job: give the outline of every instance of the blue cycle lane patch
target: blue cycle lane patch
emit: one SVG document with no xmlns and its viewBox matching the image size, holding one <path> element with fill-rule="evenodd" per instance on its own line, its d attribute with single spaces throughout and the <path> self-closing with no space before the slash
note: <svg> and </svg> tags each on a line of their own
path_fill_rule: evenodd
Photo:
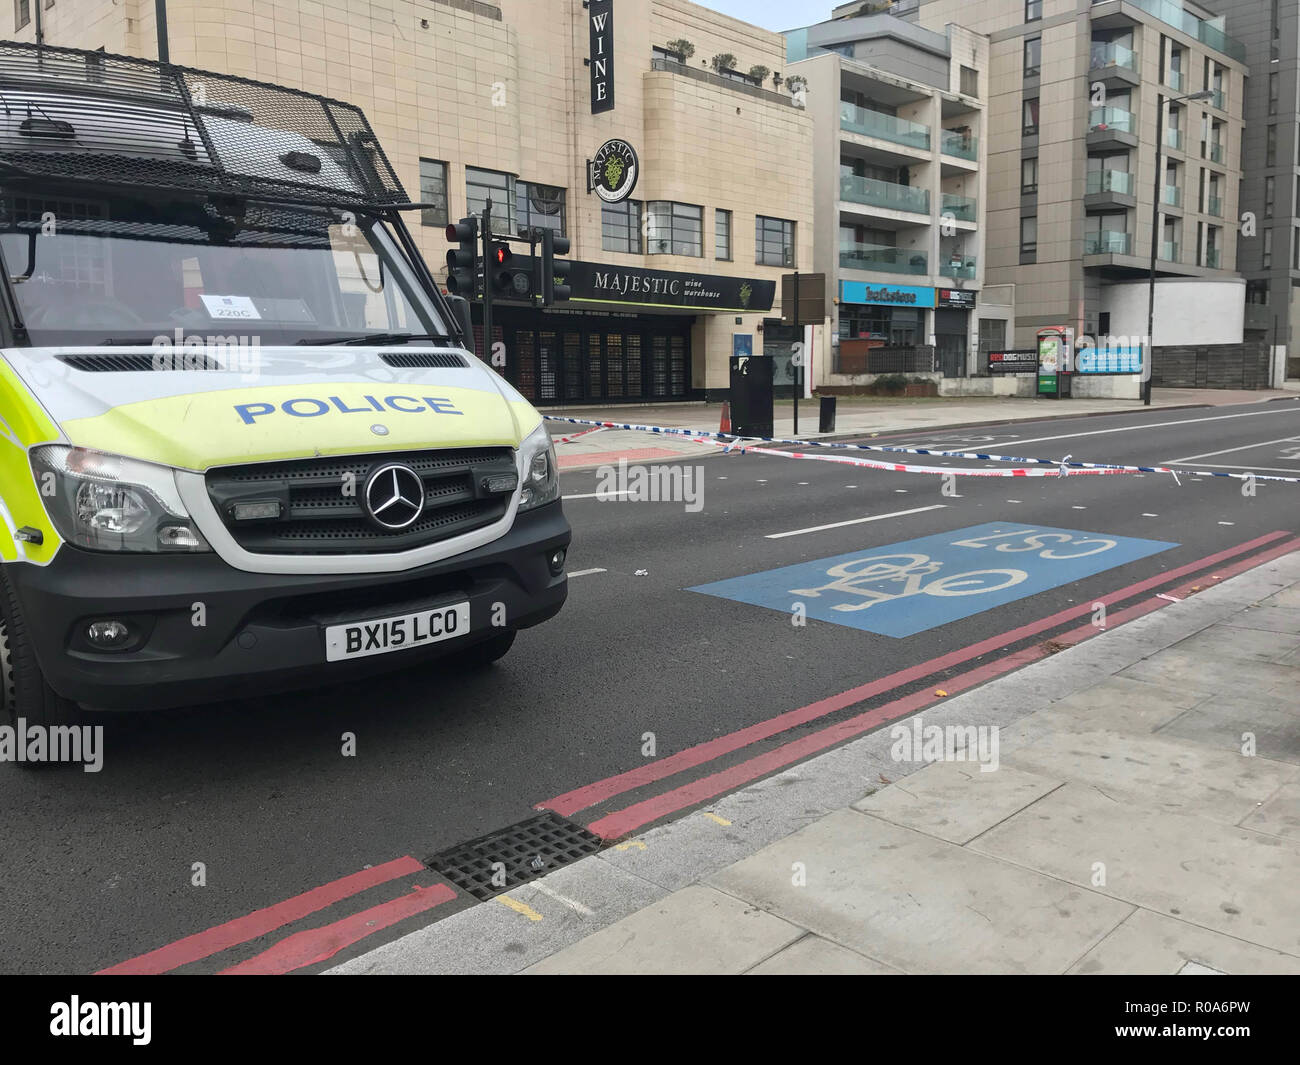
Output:
<svg viewBox="0 0 1300 1065">
<path fill-rule="evenodd" d="M 791 616 L 800 602 L 810 618 L 896 638 L 907 637 L 1180 546 L 1176 543 L 1035 525 L 993 522 L 702 585 L 687 590 L 776 610 Z"/>
</svg>

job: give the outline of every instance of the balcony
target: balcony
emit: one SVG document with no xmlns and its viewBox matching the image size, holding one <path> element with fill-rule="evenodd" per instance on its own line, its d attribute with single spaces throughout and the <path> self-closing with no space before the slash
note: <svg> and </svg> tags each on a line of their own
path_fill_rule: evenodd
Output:
<svg viewBox="0 0 1300 1065">
<path fill-rule="evenodd" d="M 1160 243 L 1159 248 L 1159 258 L 1164 261 L 1174 263 L 1180 262 L 1181 256 L 1181 247 L 1178 242 L 1170 241 L 1165 241 Z"/>
<path fill-rule="evenodd" d="M 1129 233 L 1114 231 L 1101 231 L 1101 232 L 1085 234 L 1083 255 L 1125 255 L 1130 254 L 1132 238 Z"/>
<path fill-rule="evenodd" d="M 891 210 L 930 215 L 929 190 L 895 184 L 874 179 L 842 174 L 840 182 L 840 194 L 843 201 Z"/>
<path fill-rule="evenodd" d="M 1177 185 L 1166 185 L 1163 187 L 1162 202 L 1164 205 L 1178 208 L 1182 208 L 1182 191 Z"/>
<path fill-rule="evenodd" d="M 942 193 L 942 214 L 946 216 L 950 215 L 957 220 L 973 223 L 977 221 L 978 204 L 974 198 L 965 197 Z"/>
<path fill-rule="evenodd" d="M 928 272 L 928 256 L 923 252 L 879 245 L 854 243 L 841 245 L 839 259 L 841 268 L 873 272 L 925 276 Z"/>
<path fill-rule="evenodd" d="M 1222 144 L 1218 143 L 1203 144 L 1202 147 L 1202 154 L 1205 159 L 1218 164 L 1223 164 L 1224 160 L 1224 150 Z"/>
<path fill-rule="evenodd" d="M 1127 172 L 1107 169 L 1088 172 L 1086 176 L 1084 204 L 1086 208 L 1121 207 L 1131 207 L 1136 206 L 1133 175 Z"/>
<path fill-rule="evenodd" d="M 1171 128 L 1166 131 L 1165 142 L 1165 147 L 1181 151 L 1185 151 L 1184 146 L 1185 142 L 1184 133 L 1181 129 L 1175 129 Z"/>
<path fill-rule="evenodd" d="M 942 154 L 958 158 L 974 161 L 978 159 L 978 138 L 966 132 L 960 132 L 945 130 L 941 134 L 941 150 Z"/>
<path fill-rule="evenodd" d="M 1136 125 L 1133 113 L 1117 108 L 1095 108 L 1090 111 L 1087 143 L 1089 148 L 1123 149 L 1137 147 L 1138 141 L 1135 131 Z"/>
<path fill-rule="evenodd" d="M 1133 51 L 1118 44 L 1093 41 L 1091 47 L 1089 77 L 1091 81 L 1099 81 L 1111 88 L 1122 88 L 1141 84 L 1137 71 L 1137 57 Z"/>
<path fill-rule="evenodd" d="M 929 151 L 931 144 L 930 129 L 924 125 L 841 101 L 840 108 L 840 124 L 843 131 L 883 140 L 922 151 Z"/>
<path fill-rule="evenodd" d="M 1173 70 L 1168 70 L 1166 77 L 1166 84 L 1175 91 L 1181 93 L 1185 91 L 1186 81 L 1185 75 L 1181 71 Z"/>
<path fill-rule="evenodd" d="M 943 277 L 972 280 L 976 277 L 977 260 L 973 257 L 968 257 L 957 255 L 947 260 L 939 267 L 938 274 Z"/>
<path fill-rule="evenodd" d="M 1207 196 L 1206 209 L 1206 214 L 1215 217 L 1223 217 L 1223 202 L 1221 197 L 1212 196 Z"/>
<path fill-rule="evenodd" d="M 1220 269 L 1222 262 L 1222 252 L 1218 249 L 1207 249 L 1205 253 L 1205 267 L 1213 269 Z"/>
<path fill-rule="evenodd" d="M 1242 63 L 1246 63 L 1246 50 L 1244 44 L 1196 17 L 1190 12 L 1183 9 L 1182 0 L 1123 0 L 1127 4 L 1142 10 L 1193 38 L 1210 48 Z M 1108 0 L 1093 0 L 1094 7 L 1112 7 Z M 1107 16 L 1094 14 L 1094 20 Z"/>
<path fill-rule="evenodd" d="M 1207 102 L 1211 107 L 1221 111 L 1226 111 L 1226 95 L 1222 90 L 1214 89 L 1210 98 Z"/>
</svg>

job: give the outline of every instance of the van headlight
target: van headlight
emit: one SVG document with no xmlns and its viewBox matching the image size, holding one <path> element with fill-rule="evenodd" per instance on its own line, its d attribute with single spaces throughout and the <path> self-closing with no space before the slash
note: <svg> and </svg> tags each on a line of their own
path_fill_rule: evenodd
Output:
<svg viewBox="0 0 1300 1065">
<path fill-rule="evenodd" d="M 30 458 L 37 489 L 60 536 L 70 544 L 96 550 L 132 552 L 205 552 L 211 550 L 180 499 L 171 468 L 82 448 L 52 445 L 32 449 Z"/>
<path fill-rule="evenodd" d="M 519 507 L 520 511 L 531 509 L 560 499 L 560 488 L 555 451 L 544 421 L 524 442 L 521 448 L 524 462 L 524 474 Z"/>
</svg>

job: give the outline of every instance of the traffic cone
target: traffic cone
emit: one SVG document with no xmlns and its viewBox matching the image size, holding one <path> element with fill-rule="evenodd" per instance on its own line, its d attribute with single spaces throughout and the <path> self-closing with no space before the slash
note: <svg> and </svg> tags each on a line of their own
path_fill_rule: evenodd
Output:
<svg viewBox="0 0 1300 1065">
<path fill-rule="evenodd" d="M 723 401 L 722 406 L 718 435 L 731 435 L 732 429 L 731 425 L 729 401 Z"/>
</svg>

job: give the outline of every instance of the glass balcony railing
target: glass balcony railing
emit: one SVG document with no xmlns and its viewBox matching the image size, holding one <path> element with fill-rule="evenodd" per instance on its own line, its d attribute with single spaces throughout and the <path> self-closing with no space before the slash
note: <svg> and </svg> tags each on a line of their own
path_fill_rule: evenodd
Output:
<svg viewBox="0 0 1300 1065">
<path fill-rule="evenodd" d="M 1222 258 L 1221 250 L 1212 248 L 1205 251 L 1205 266 L 1209 268 L 1216 269 L 1221 268 Z"/>
<path fill-rule="evenodd" d="M 1160 242 L 1159 249 L 1159 258 L 1164 261 L 1173 262 L 1180 262 L 1181 248 L 1179 242 L 1168 241 Z"/>
<path fill-rule="evenodd" d="M 1180 129 L 1175 129 L 1171 128 L 1166 131 L 1166 147 L 1172 148 L 1180 151 L 1184 150 L 1184 132 Z"/>
<path fill-rule="evenodd" d="M 894 116 L 864 108 L 841 100 L 840 111 L 841 130 L 888 141 L 921 150 L 929 151 L 931 144 L 930 130 L 927 126 Z"/>
<path fill-rule="evenodd" d="M 1115 254 L 1128 254 L 1131 247 L 1131 235 L 1125 232 L 1109 231 L 1103 231 L 1095 233 L 1085 234 L 1084 255 Z"/>
<path fill-rule="evenodd" d="M 1226 94 L 1221 90 L 1211 90 L 1212 94 L 1210 98 L 1207 102 L 1213 107 L 1219 110 L 1227 111 L 1226 102 Z"/>
<path fill-rule="evenodd" d="M 976 269 L 977 263 L 975 257 L 953 256 L 943 261 L 938 271 L 940 276 L 958 279 L 969 279 L 973 280 L 976 276 Z"/>
<path fill-rule="evenodd" d="M 1163 189 L 1162 202 L 1167 205 L 1177 207 L 1182 207 L 1182 191 L 1177 185 L 1165 185 Z"/>
<path fill-rule="evenodd" d="M 872 244 L 853 243 L 840 245 L 840 267 L 848 269 L 896 274 L 923 275 L 928 274 L 928 256 L 922 252 Z"/>
<path fill-rule="evenodd" d="M 1212 49 L 1220 52 L 1242 63 L 1246 63 L 1246 50 L 1244 44 L 1229 36 L 1221 30 L 1198 18 L 1190 12 L 1183 9 L 1182 0 L 1127 0 L 1125 1 L 1191 36 Z M 1107 0 L 1093 0 L 1094 5 Z"/>
<path fill-rule="evenodd" d="M 1133 191 L 1133 175 L 1127 172 L 1112 170 L 1089 171 L 1086 178 L 1086 192 L 1090 194 L 1107 193 L 1107 192 L 1132 195 Z"/>
<path fill-rule="evenodd" d="M 950 215 L 956 219 L 962 221 L 973 222 L 977 221 L 977 201 L 971 198 L 943 193 L 942 198 L 942 212 L 945 216 Z"/>
<path fill-rule="evenodd" d="M 1134 126 L 1134 117 L 1131 112 L 1116 108 L 1095 108 L 1091 110 L 1089 121 L 1089 132 L 1095 132 L 1111 130 L 1127 133 L 1132 133 Z"/>
<path fill-rule="evenodd" d="M 1223 203 L 1222 198 L 1214 196 L 1207 196 L 1206 213 L 1211 216 L 1222 217 L 1223 213 Z"/>
<path fill-rule="evenodd" d="M 1111 67 L 1118 67 L 1137 72 L 1137 58 L 1135 52 L 1119 44 L 1102 42 L 1091 42 L 1091 69 L 1095 71 Z"/>
<path fill-rule="evenodd" d="M 945 130 L 941 134 L 941 148 L 942 154 L 973 161 L 978 158 L 978 138 L 968 133 Z"/>
<path fill-rule="evenodd" d="M 1171 70 L 1167 72 L 1167 85 L 1174 90 L 1178 92 L 1183 92 L 1186 84 L 1186 78 L 1182 71 L 1175 70 Z"/>
<path fill-rule="evenodd" d="M 1203 157 L 1213 162 L 1222 164 L 1224 160 L 1224 151 L 1222 145 L 1218 143 L 1210 143 L 1203 146 Z"/>
<path fill-rule="evenodd" d="M 894 210 L 923 214 L 930 214 L 929 190 L 895 184 L 874 179 L 842 174 L 840 183 L 841 200 Z"/>
</svg>

